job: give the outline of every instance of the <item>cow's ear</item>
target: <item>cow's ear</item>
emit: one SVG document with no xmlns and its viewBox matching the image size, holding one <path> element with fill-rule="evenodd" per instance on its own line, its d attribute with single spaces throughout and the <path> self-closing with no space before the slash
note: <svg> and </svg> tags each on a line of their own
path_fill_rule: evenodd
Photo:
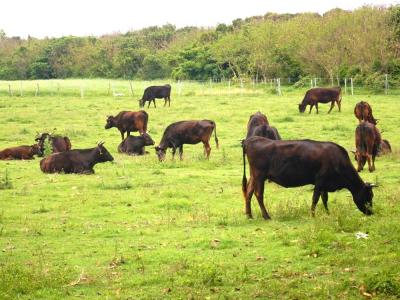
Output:
<svg viewBox="0 0 400 300">
<path fill-rule="evenodd" d="M 160 149 L 159 145 L 158 147 L 157 145 L 155 148 L 156 151 L 159 151 Z"/>
</svg>

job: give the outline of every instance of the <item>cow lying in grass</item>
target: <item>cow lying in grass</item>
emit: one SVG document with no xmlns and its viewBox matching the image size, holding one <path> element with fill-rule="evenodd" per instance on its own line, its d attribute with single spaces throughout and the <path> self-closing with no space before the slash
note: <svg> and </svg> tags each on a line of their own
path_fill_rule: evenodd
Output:
<svg viewBox="0 0 400 300">
<path fill-rule="evenodd" d="M 45 158 L 40 161 L 40 166 L 41 170 L 45 173 L 63 173 L 94 174 L 94 166 L 98 163 L 113 161 L 113 157 L 111 155 L 103 145 L 105 143 L 99 143 L 96 147 L 88 149 L 77 149 L 53 154 Z"/>
<path fill-rule="evenodd" d="M 126 153 L 130 155 L 143 155 L 146 153 L 145 150 L 145 146 L 149 146 L 155 144 L 151 137 L 147 133 L 143 133 L 141 136 L 129 136 L 124 139 L 120 144 L 118 147 L 118 152 L 121 153 Z"/>
<path fill-rule="evenodd" d="M 25 145 L 16 147 L 7 148 L 1 151 L 0 152 L 0 159 L 3 160 L 29 160 L 34 159 L 34 155 L 42 156 L 42 152 L 39 145 L 35 144 L 30 146 Z"/>
</svg>

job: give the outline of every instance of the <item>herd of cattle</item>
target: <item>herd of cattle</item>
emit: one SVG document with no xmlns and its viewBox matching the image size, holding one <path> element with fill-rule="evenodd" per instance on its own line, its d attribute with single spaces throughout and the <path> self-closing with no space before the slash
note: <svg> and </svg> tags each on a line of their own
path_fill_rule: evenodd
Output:
<svg viewBox="0 0 400 300">
<path fill-rule="evenodd" d="M 355 132 L 355 140 L 356 148 L 354 152 L 357 163 L 357 171 L 353 165 L 346 150 L 336 143 L 307 140 L 282 140 L 278 130 L 269 124 L 267 116 L 259 112 L 251 115 L 247 125 L 247 136 L 242 142 L 244 172 L 243 170 L 242 189 L 245 200 L 245 212 L 248 217 L 252 218 L 251 199 L 255 192 L 264 220 L 270 217 L 265 207 L 263 198 L 265 181 L 272 181 L 284 187 L 297 187 L 310 184 L 314 185 L 311 210 L 313 216 L 320 197 L 327 212 L 328 192 L 332 192 L 345 188 L 349 190 L 358 209 L 366 215 L 372 214 L 373 184 L 363 182 L 358 174 L 368 161 L 369 172 L 375 171 L 375 156 L 391 152 L 390 142 L 382 139 L 370 105 L 362 100 L 355 106 L 354 113 L 359 122 Z M 96 147 L 88 149 L 72 149 L 70 138 L 46 133 L 37 135 L 34 145 L 9 148 L 0 151 L 0 160 L 21 159 L 33 159 L 34 155 L 44 156 L 47 144 L 51 154 L 41 160 L 40 167 L 44 173 L 68 173 L 93 174 L 95 164 L 114 160 L 113 157 L 104 146 L 104 142 L 99 143 Z M 184 144 L 194 144 L 203 143 L 205 156 L 209 157 L 211 150 L 209 142 L 213 132 L 216 145 L 218 149 L 218 140 L 215 121 L 210 120 L 177 121 L 166 127 L 159 145 L 155 147 L 157 156 L 160 161 L 164 160 L 167 149 L 171 147 L 173 158 L 178 148 L 180 160 L 182 158 Z M 133 155 L 146 155 L 145 147 L 156 144 L 147 132 L 149 116 L 145 110 L 135 112 L 131 111 L 122 111 L 115 116 L 107 116 L 105 129 L 116 128 L 120 131 L 122 141 L 118 147 L 118 152 Z M 299 105 L 299 112 L 304 112 L 308 104 L 311 110 L 315 106 L 318 114 L 318 103 L 331 103 L 329 114 L 336 103 L 340 112 L 341 106 L 341 88 L 315 88 L 307 91 L 303 100 Z M 155 105 L 155 98 L 165 98 L 164 106 L 170 102 L 171 85 L 147 87 L 139 103 L 142 108 L 146 101 Z M 246 179 L 246 155 L 250 168 L 250 179 Z M 139 132 L 140 136 L 131 136 L 131 132 Z"/>
</svg>

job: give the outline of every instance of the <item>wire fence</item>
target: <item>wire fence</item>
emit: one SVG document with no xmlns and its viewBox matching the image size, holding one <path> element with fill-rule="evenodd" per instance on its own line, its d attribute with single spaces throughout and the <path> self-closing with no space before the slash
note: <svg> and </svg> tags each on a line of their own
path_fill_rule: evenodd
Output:
<svg viewBox="0 0 400 300">
<path fill-rule="evenodd" d="M 0 97 L 77 97 L 83 99 L 89 97 L 116 97 L 140 99 L 145 88 L 152 85 L 162 85 L 168 83 L 172 85 L 172 96 L 199 96 L 222 95 L 258 95 L 267 93 L 281 96 L 287 93 L 306 90 L 310 88 L 321 87 L 341 86 L 343 95 L 353 95 L 369 93 L 382 94 L 400 94 L 400 84 L 396 84 L 390 83 L 390 77 L 386 75 L 384 80 L 376 86 L 367 86 L 353 78 L 316 78 L 307 77 L 300 80 L 295 80 L 291 78 L 251 79 L 235 79 L 219 80 L 211 79 L 203 81 L 182 80 L 174 81 L 170 80 L 144 81 L 117 80 L 95 79 L 80 79 L 24 81 L 0 81 Z"/>
</svg>

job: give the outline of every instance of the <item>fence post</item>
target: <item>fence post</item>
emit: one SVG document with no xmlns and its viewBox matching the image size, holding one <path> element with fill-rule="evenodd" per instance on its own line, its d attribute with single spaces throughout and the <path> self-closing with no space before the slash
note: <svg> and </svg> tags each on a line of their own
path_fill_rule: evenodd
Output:
<svg viewBox="0 0 400 300">
<path fill-rule="evenodd" d="M 243 80 L 241 77 L 240 80 L 241 92 L 240 92 L 242 96 L 243 94 Z"/>
<path fill-rule="evenodd" d="M 60 85 L 58 81 L 57 83 L 57 92 L 59 98 L 60 96 Z"/>
<path fill-rule="evenodd" d="M 133 90 L 132 83 L 133 82 L 129 81 L 131 93 L 132 98 L 134 95 Z"/>
<path fill-rule="evenodd" d="M 354 93 L 353 78 L 350 79 L 351 85 L 351 94 L 353 97 Z"/>
<path fill-rule="evenodd" d="M 314 78 L 314 87 L 317 87 L 317 78 Z"/>
<path fill-rule="evenodd" d="M 8 84 L 9 90 L 9 96 L 12 97 L 13 95 L 12 91 L 11 86 L 12 85 Z"/>
<path fill-rule="evenodd" d="M 230 96 L 231 92 L 231 81 L 229 78 L 228 83 L 228 93 Z"/>
<path fill-rule="evenodd" d="M 36 87 L 35 96 L 39 96 L 40 92 L 39 87 L 39 83 L 37 83 Z"/>
<path fill-rule="evenodd" d="M 345 89 L 345 94 L 347 94 L 347 78 L 344 78 L 344 83 L 345 87 L 344 91 Z"/>
<path fill-rule="evenodd" d="M 22 85 L 22 81 L 20 81 L 20 96 L 23 97 L 23 90 Z"/>
<path fill-rule="evenodd" d="M 279 96 L 281 96 L 281 89 L 280 78 L 278 78 L 277 81 L 277 91 Z"/>
<path fill-rule="evenodd" d="M 313 79 L 311 79 L 310 82 L 310 87 L 313 88 Z"/>
<path fill-rule="evenodd" d="M 388 92 L 389 85 L 388 84 L 388 74 L 385 74 L 385 94 L 389 93 Z"/>
<path fill-rule="evenodd" d="M 111 84 L 109 80 L 108 91 L 108 96 L 110 96 L 111 88 Z"/>
</svg>

